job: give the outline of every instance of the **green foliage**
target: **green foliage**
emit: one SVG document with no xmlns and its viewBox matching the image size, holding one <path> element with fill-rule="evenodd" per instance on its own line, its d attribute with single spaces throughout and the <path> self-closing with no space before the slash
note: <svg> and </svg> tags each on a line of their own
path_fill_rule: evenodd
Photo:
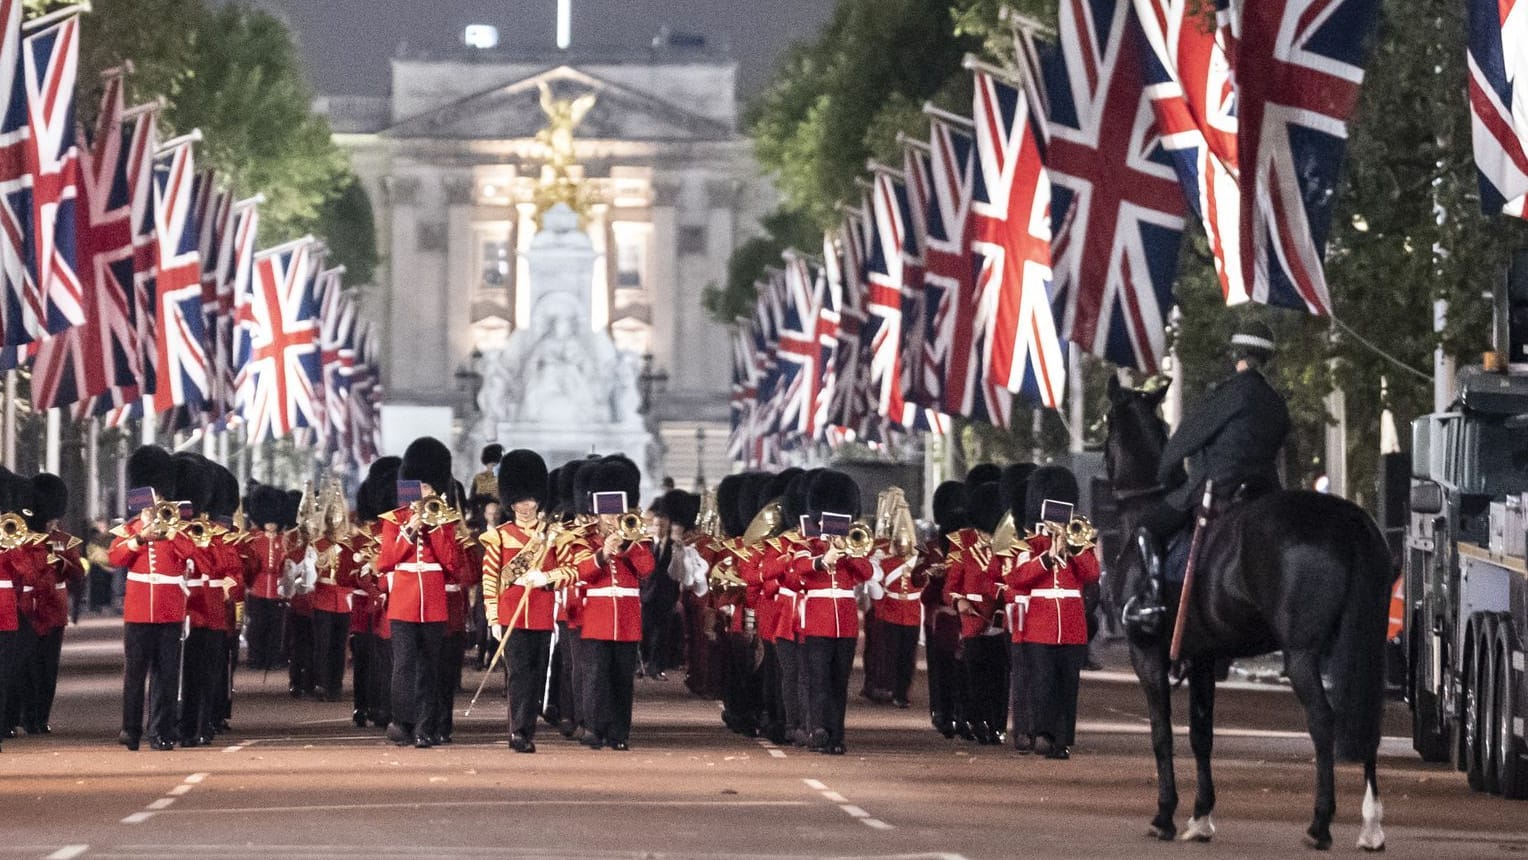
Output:
<svg viewBox="0 0 1528 860">
<path fill-rule="evenodd" d="M 284 25 L 271 15 L 237 4 L 210 7 L 204 0 L 96 0 L 81 26 L 80 115 L 89 122 L 98 107 L 99 73 L 131 59 L 135 71 L 127 80 L 135 103 L 163 96 L 169 103 L 160 117 L 163 137 L 200 128 L 204 136 L 197 150 L 198 166 L 215 168 L 224 182 L 241 195 L 264 193 L 260 223 L 266 245 L 311 232 L 329 241 L 332 262 L 346 264 L 352 283 L 362 283 L 376 267 L 377 255 L 370 208 L 361 198 L 343 152 L 331 142 L 327 121 L 311 113 L 312 93 L 302 74 L 295 45 Z"/>
</svg>

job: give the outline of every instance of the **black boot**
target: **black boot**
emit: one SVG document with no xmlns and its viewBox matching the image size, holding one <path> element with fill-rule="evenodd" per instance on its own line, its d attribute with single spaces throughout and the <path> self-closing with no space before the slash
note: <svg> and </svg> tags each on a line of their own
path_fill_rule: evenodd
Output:
<svg viewBox="0 0 1528 860">
<path fill-rule="evenodd" d="M 1138 559 L 1141 565 L 1141 580 L 1136 592 L 1127 601 L 1122 613 L 1122 620 L 1127 632 L 1133 637 L 1142 640 L 1151 640 L 1161 635 L 1167 613 L 1167 608 L 1164 601 L 1163 568 L 1161 548 L 1153 534 L 1143 528 L 1137 528 L 1134 537 L 1134 543 Z"/>
</svg>

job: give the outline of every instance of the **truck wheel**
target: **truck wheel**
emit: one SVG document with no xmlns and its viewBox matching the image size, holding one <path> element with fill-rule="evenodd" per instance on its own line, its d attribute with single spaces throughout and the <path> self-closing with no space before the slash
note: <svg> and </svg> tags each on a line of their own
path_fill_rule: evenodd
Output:
<svg viewBox="0 0 1528 860">
<path fill-rule="evenodd" d="M 1514 684 L 1511 657 L 1516 645 L 1510 624 L 1498 624 L 1496 650 L 1496 711 L 1494 723 L 1498 738 L 1496 746 L 1499 755 L 1498 776 L 1502 797 L 1509 799 L 1528 799 L 1528 761 L 1525 757 L 1524 743 L 1513 734 L 1513 719 L 1528 716 L 1523 711 L 1523 702 L 1518 685 Z"/>
<path fill-rule="evenodd" d="M 1485 639 L 1482 635 L 1483 619 L 1478 619 L 1471 627 L 1462 682 L 1463 705 L 1460 719 L 1461 727 L 1461 751 L 1468 784 L 1472 790 L 1483 791 L 1485 785 L 1481 754 L 1483 745 L 1480 736 L 1482 726 L 1481 713 L 1482 670 L 1485 660 L 1481 652 Z"/>
<path fill-rule="evenodd" d="M 1484 791 L 1493 794 L 1500 793 L 1499 766 L 1501 760 L 1499 742 L 1499 734 L 1496 730 L 1497 701 L 1500 697 L 1497 681 L 1498 676 L 1497 641 L 1498 622 L 1494 616 L 1487 619 L 1478 648 L 1481 669 L 1479 689 L 1480 693 L 1478 708 L 1480 729 L 1478 735 L 1480 747 L 1479 757 Z"/>
<path fill-rule="evenodd" d="M 1414 748 L 1424 762 L 1443 762 L 1449 760 L 1449 741 L 1446 732 L 1442 730 L 1438 712 L 1438 699 L 1427 687 L 1422 677 L 1420 646 L 1414 644 L 1410 658 L 1409 673 L 1412 685 L 1410 698 L 1413 724 L 1412 728 Z M 1420 622 L 1416 622 L 1410 629 L 1420 630 Z M 1420 636 L 1413 636 L 1413 643 L 1420 642 Z"/>
</svg>

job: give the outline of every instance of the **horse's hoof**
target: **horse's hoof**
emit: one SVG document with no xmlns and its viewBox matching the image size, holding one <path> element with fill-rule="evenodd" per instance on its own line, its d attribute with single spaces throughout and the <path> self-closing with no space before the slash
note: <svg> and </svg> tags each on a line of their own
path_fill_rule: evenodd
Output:
<svg viewBox="0 0 1528 860">
<path fill-rule="evenodd" d="M 1304 840 L 1305 845 L 1309 848 L 1320 851 L 1325 851 L 1331 849 L 1332 841 L 1330 834 L 1318 835 L 1308 831 L 1305 835 Z"/>
<path fill-rule="evenodd" d="M 1175 839 L 1176 835 L 1176 828 L 1171 825 L 1164 826 L 1154 823 L 1148 827 L 1148 836 L 1161 841 L 1171 841 Z"/>
<path fill-rule="evenodd" d="M 1179 841 L 1206 843 L 1210 842 L 1214 836 L 1216 831 L 1211 817 L 1207 816 L 1202 819 L 1195 817 L 1190 819 L 1184 830 L 1178 837 Z"/>
</svg>

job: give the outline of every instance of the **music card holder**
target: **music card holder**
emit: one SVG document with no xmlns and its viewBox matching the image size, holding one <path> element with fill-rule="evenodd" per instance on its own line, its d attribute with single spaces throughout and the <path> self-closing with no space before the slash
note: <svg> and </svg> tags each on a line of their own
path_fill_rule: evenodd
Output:
<svg viewBox="0 0 1528 860">
<path fill-rule="evenodd" d="M 397 501 L 399 506 L 408 506 L 423 499 L 422 482 L 417 480 L 398 480 L 397 485 Z"/>
<path fill-rule="evenodd" d="M 144 510 L 153 506 L 156 500 L 154 490 L 149 487 L 137 487 L 128 490 L 126 501 L 127 512 L 129 517 L 135 516 Z"/>
<path fill-rule="evenodd" d="M 799 530 L 802 536 L 808 538 L 813 538 L 821 536 L 821 531 L 818 523 L 812 520 L 809 515 L 801 515 L 799 518 Z"/>
<path fill-rule="evenodd" d="M 592 510 L 597 515 L 619 515 L 628 512 L 627 494 L 623 491 L 608 491 L 592 493 Z"/>
<path fill-rule="evenodd" d="M 853 523 L 853 517 L 847 514 L 824 512 L 821 516 L 819 522 L 821 536 L 829 536 L 842 537 L 848 535 Z"/>
<path fill-rule="evenodd" d="M 1041 521 L 1065 525 L 1069 524 L 1072 520 L 1075 507 L 1072 503 L 1047 499 L 1042 502 L 1041 513 Z"/>
</svg>

